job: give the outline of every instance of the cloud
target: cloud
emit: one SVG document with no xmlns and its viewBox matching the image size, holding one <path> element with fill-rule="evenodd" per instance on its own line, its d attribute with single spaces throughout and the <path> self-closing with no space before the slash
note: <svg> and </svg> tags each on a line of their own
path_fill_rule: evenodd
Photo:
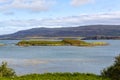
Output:
<svg viewBox="0 0 120 80">
<path fill-rule="evenodd" d="M 95 25 L 99 24 L 108 25 L 106 24 L 111 25 L 120 25 L 120 12 L 114 12 L 110 13 L 106 13 L 92 14 L 85 14 L 77 16 L 71 16 L 59 18 L 47 19 L 37 19 L 21 20 L 10 20 L 2 21 L 4 20 L 0 21 L 1 26 L 0 24 L 0 30 L 1 34 L 10 33 L 11 33 L 21 30 L 33 28 L 38 27 L 47 27 L 51 28 L 56 27 L 54 28 L 59 27 L 67 27 L 87 25 Z"/>
<path fill-rule="evenodd" d="M 9 1 L 7 0 L 0 0 L 0 3 L 3 3 Z"/>
<path fill-rule="evenodd" d="M 96 0 L 72 0 L 70 4 L 73 6 L 78 6 L 90 3 L 92 3 Z"/>
<path fill-rule="evenodd" d="M 14 12 L 5 12 L 2 14 L 7 15 L 14 15 Z"/>
<path fill-rule="evenodd" d="M 49 9 L 55 2 L 55 0 L 0 0 L 1 5 L 0 6 L 0 10 L 4 10 L 2 11 L 16 9 L 16 10 L 20 9 L 18 10 L 23 10 L 36 11 L 44 11 Z"/>
</svg>

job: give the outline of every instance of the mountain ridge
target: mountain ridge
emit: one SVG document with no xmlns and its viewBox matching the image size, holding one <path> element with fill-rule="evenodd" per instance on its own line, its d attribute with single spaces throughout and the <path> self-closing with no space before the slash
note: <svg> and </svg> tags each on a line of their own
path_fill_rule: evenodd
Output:
<svg viewBox="0 0 120 80">
<path fill-rule="evenodd" d="M 120 36 L 120 25 L 86 25 L 88 26 L 84 26 L 70 27 L 54 28 L 42 28 L 44 27 L 40 28 L 34 28 L 26 30 L 22 30 L 12 34 L 5 35 L 1 35 L 0 38 L 1 39 L 23 39 L 27 37 L 84 37 L 99 36 L 97 35 L 104 36 Z"/>
</svg>

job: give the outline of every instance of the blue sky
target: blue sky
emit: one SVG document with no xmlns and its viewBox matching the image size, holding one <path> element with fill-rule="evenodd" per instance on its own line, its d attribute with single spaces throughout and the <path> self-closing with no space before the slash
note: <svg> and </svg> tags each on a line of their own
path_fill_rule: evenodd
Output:
<svg viewBox="0 0 120 80">
<path fill-rule="evenodd" d="M 51 27 L 49 28 L 56 27 L 68 27 L 75 26 L 88 25 L 103 24 L 120 25 L 120 4 L 119 6 L 120 0 L 0 0 L 0 35 L 5 34 L 13 33 L 17 31 L 22 30 L 39 27 Z"/>
</svg>

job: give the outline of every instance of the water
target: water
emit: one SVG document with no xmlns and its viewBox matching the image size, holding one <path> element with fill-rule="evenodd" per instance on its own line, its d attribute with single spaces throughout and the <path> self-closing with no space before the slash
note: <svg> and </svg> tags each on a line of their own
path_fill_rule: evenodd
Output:
<svg viewBox="0 0 120 80">
<path fill-rule="evenodd" d="M 0 62 L 5 61 L 7 61 L 10 67 L 14 69 L 15 69 L 16 73 L 19 75 L 31 73 L 37 73 L 54 72 L 87 72 L 91 73 L 100 74 L 100 71 L 114 63 L 114 57 L 118 55 L 120 52 L 120 40 L 105 40 L 102 42 L 107 42 L 111 45 L 107 46 L 89 47 L 85 47 L 67 46 L 41 46 L 21 47 L 14 45 L 19 41 L 17 40 L 0 40 L 0 43 L 3 43 L 7 45 L 5 46 L 1 46 L 0 49 Z M 90 40 L 89 42 L 91 42 Z"/>
</svg>

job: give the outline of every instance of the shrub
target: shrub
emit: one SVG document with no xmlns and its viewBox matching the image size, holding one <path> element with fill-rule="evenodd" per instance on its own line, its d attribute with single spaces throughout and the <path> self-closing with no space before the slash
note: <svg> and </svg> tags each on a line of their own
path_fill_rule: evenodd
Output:
<svg viewBox="0 0 120 80">
<path fill-rule="evenodd" d="M 112 80 L 120 80 L 120 55 L 116 57 L 115 60 L 114 64 L 111 66 L 103 70 L 101 74 L 103 77 L 108 77 Z"/>
<path fill-rule="evenodd" d="M 7 62 L 2 62 L 1 66 L 0 67 L 0 77 L 12 77 L 16 76 L 16 75 L 13 69 L 9 68 L 7 64 Z"/>
</svg>

